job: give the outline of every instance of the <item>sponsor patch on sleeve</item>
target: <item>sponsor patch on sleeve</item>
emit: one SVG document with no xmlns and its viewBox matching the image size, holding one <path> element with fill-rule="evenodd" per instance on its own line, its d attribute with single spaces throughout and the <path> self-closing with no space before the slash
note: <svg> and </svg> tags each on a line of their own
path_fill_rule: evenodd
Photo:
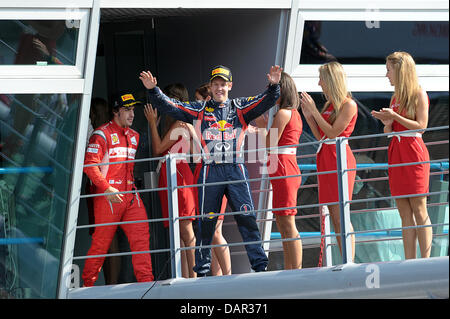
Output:
<svg viewBox="0 0 450 319">
<path fill-rule="evenodd" d="M 86 151 L 86 152 L 90 153 L 94 153 L 97 154 L 99 149 L 98 148 L 88 147 Z"/>
</svg>

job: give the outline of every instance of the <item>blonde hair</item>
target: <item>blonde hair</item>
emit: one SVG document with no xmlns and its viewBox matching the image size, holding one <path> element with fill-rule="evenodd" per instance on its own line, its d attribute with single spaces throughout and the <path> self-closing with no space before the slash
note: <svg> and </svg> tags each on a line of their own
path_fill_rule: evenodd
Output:
<svg viewBox="0 0 450 319">
<path fill-rule="evenodd" d="M 334 123 L 343 104 L 346 100 L 352 96 L 348 89 L 347 90 L 346 76 L 345 72 L 341 64 L 337 62 L 330 62 L 323 65 L 319 68 L 319 74 L 320 78 L 324 85 L 326 90 L 325 94 L 327 101 L 324 106 L 321 112 L 322 113 L 327 109 L 330 103 L 333 105 L 333 111 L 329 118 L 330 124 Z"/>
<path fill-rule="evenodd" d="M 419 99 L 419 92 L 421 88 L 419 84 L 414 60 L 408 52 L 395 52 L 389 55 L 386 60 L 394 70 L 395 78 L 393 83 L 395 88 L 393 98 L 395 97 L 397 102 L 399 103 L 399 114 L 406 110 L 406 117 L 410 119 L 415 119 L 416 109 Z"/>
</svg>

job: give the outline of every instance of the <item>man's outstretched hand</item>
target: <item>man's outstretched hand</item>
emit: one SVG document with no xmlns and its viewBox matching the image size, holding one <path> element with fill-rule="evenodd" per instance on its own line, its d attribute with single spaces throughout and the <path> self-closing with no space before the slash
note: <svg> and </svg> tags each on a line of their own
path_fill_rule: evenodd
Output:
<svg viewBox="0 0 450 319">
<path fill-rule="evenodd" d="M 281 77 L 281 73 L 283 70 L 280 66 L 276 65 L 271 67 L 269 72 L 267 75 L 268 81 L 269 79 L 270 84 L 278 84 L 280 81 Z"/>
<path fill-rule="evenodd" d="M 142 82 L 144 86 L 148 89 L 152 89 L 157 86 L 157 81 L 156 77 L 154 77 L 150 71 L 142 71 L 140 74 L 139 78 Z"/>
</svg>

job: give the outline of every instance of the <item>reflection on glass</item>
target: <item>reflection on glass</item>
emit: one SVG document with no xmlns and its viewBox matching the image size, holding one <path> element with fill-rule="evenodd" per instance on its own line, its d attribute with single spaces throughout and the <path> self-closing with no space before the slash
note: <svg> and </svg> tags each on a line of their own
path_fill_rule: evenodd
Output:
<svg viewBox="0 0 450 319">
<path fill-rule="evenodd" d="M 15 64 L 24 65 L 56 65 L 60 64 L 69 65 L 75 65 L 78 36 L 79 29 L 77 23 L 69 22 L 62 20 L 2 20 L 0 23 L 0 65 L 11 65 Z"/>
<path fill-rule="evenodd" d="M 73 149 L 80 103 L 81 99 L 80 95 L 61 94 L 32 94 L 10 95 L 0 95 L 0 293 L 6 298 L 55 298 L 67 205 L 70 180 L 72 173 Z"/>
<path fill-rule="evenodd" d="M 343 64 L 384 64 L 386 56 L 395 51 L 405 51 L 411 54 L 418 64 L 449 64 L 449 25 L 448 21 L 380 21 L 376 23 L 370 23 L 363 21 L 305 21 L 300 64 L 320 64 L 336 60 Z"/>
</svg>

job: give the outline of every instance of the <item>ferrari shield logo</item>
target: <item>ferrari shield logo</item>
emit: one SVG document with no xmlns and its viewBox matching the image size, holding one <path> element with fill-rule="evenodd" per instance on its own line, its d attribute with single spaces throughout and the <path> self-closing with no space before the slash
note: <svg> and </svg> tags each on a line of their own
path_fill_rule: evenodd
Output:
<svg viewBox="0 0 450 319">
<path fill-rule="evenodd" d="M 117 133 L 113 133 L 115 134 L 111 134 L 111 139 L 112 145 L 115 145 L 120 143 Z"/>
</svg>

